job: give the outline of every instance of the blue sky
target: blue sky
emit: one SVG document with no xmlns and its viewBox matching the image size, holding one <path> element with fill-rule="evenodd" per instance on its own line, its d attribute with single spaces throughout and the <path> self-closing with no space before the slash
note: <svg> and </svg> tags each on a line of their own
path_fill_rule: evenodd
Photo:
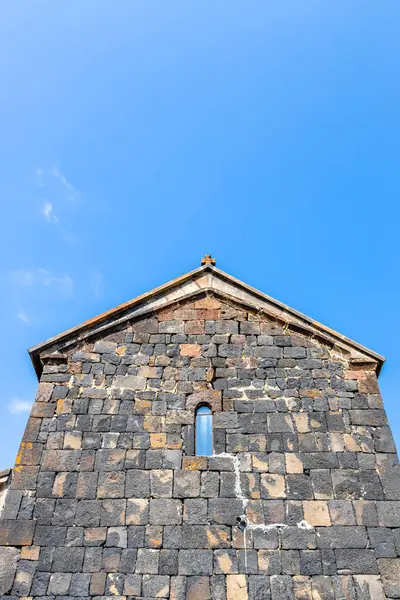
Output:
<svg viewBox="0 0 400 600">
<path fill-rule="evenodd" d="M 202 254 L 212 252 L 224 270 L 388 357 L 379 381 L 394 434 L 400 444 L 399 387 L 400 383 L 399 304 L 400 83 L 398 78 L 400 5 L 398 0 L 317 2 L 313 1 L 161 0 L 76 1 L 72 0 L 25 2 L 19 0 L 3 5 L 0 26 L 0 191 L 2 214 L 0 225 L 0 370 L 0 469 L 13 464 L 37 384 L 26 348 L 198 266 Z"/>
</svg>

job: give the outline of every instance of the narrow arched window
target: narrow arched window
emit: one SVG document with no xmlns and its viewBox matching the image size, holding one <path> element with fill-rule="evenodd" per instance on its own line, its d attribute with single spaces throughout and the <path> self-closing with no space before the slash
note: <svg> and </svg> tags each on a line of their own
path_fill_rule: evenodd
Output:
<svg viewBox="0 0 400 600">
<path fill-rule="evenodd" d="M 195 434 L 195 451 L 197 456 L 211 456 L 213 452 L 212 417 L 211 409 L 207 406 L 202 405 L 196 411 Z"/>
</svg>

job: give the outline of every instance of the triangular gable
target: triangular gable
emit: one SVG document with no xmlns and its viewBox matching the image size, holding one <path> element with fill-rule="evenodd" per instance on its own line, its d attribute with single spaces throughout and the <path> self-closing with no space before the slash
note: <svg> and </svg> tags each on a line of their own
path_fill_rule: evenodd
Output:
<svg viewBox="0 0 400 600">
<path fill-rule="evenodd" d="M 42 343 L 29 349 L 30 355 L 39 378 L 42 371 L 41 358 L 45 352 L 54 354 L 91 336 L 107 332 L 112 328 L 116 327 L 129 320 L 140 318 L 178 302 L 187 302 L 190 298 L 205 295 L 215 295 L 240 304 L 251 310 L 262 313 L 269 317 L 284 323 L 287 328 L 309 335 L 326 343 L 356 363 L 373 362 L 378 374 L 385 359 L 380 355 L 267 295 L 209 264 L 205 265 L 97 316 Z"/>
</svg>

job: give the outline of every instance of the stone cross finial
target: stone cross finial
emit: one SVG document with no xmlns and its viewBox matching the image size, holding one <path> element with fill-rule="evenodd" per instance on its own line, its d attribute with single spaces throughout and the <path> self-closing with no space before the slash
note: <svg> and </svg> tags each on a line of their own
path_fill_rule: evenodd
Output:
<svg viewBox="0 0 400 600">
<path fill-rule="evenodd" d="M 210 254 L 206 254 L 202 259 L 201 261 L 201 265 L 205 265 L 210 264 L 215 266 L 216 264 L 216 259 L 211 256 Z"/>
</svg>

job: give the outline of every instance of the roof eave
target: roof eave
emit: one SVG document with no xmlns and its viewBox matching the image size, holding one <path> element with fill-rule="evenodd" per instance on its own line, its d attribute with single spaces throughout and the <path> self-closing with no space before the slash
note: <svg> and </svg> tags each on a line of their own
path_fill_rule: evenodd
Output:
<svg viewBox="0 0 400 600">
<path fill-rule="evenodd" d="M 220 270 L 216 267 L 212 267 L 214 271 L 218 273 L 221 277 L 238 285 L 244 288 L 254 295 L 258 296 L 278 306 L 285 311 L 293 315 L 302 320 L 306 323 L 321 330 L 321 331 L 339 338 L 344 342 L 353 346 L 362 352 L 369 355 L 376 360 L 383 364 L 386 360 L 384 356 L 374 351 L 329 327 L 315 320 L 272 297 L 249 285 L 229 274 Z"/>
<path fill-rule="evenodd" d="M 42 367 L 40 356 L 44 350 L 76 336 L 85 331 L 90 330 L 113 317 L 117 318 L 121 314 L 136 306 L 141 304 L 145 305 L 148 301 L 156 296 L 167 292 L 192 278 L 197 276 L 206 271 L 211 271 L 224 280 L 241 288 L 251 295 L 269 303 L 273 306 L 301 321 L 307 326 L 314 328 L 322 333 L 337 339 L 350 346 L 377 362 L 377 373 L 378 376 L 385 361 L 383 356 L 328 327 L 268 295 L 210 264 L 206 264 L 126 302 L 95 317 L 46 340 L 39 344 L 32 347 L 28 350 L 38 378 L 40 378 Z M 142 316 L 147 312 L 139 309 Z"/>
</svg>

